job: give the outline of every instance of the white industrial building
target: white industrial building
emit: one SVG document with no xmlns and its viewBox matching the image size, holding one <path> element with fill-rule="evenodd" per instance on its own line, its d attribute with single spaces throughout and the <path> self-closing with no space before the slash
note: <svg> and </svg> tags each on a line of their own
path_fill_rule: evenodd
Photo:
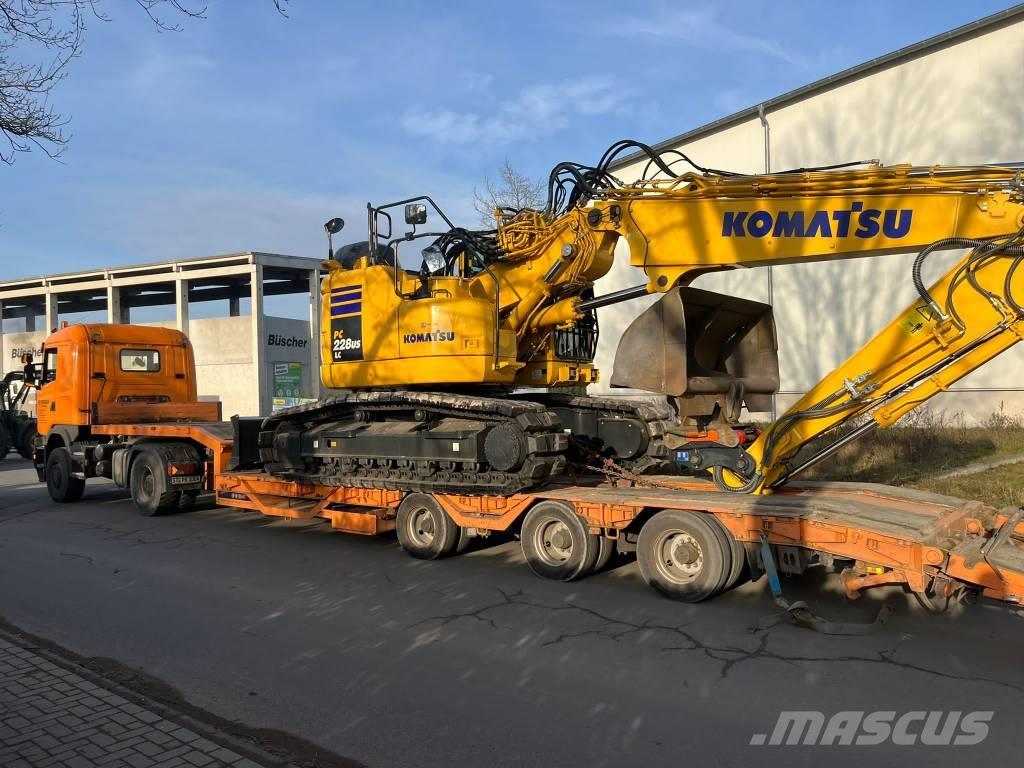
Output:
<svg viewBox="0 0 1024 768">
<path fill-rule="evenodd" d="M 680 149 L 702 165 L 749 173 L 878 158 L 885 164 L 948 165 L 1024 162 L 1024 4 L 865 63 L 657 144 L 657 149 Z M 700 277 L 694 285 L 774 304 L 778 334 L 782 383 L 776 408 L 783 409 L 856 350 L 916 297 L 909 277 L 913 255 L 891 255 L 882 257 L 729 272 Z M 936 409 L 978 418 L 1004 407 L 1008 413 L 1024 414 L 1024 349 L 1021 345 L 960 382 L 953 391 L 933 400 Z M 628 302 L 600 310 L 602 333 L 597 362 L 606 383 L 610 378 L 616 343 L 627 324 L 647 305 L 642 302 Z M 643 275 L 629 264 L 625 246 L 611 273 L 598 284 L 598 295 L 645 282 Z M 614 174 L 626 181 L 639 177 L 645 163 L 633 155 L 613 166 Z M 929 263 L 926 279 L 939 277 L 962 253 L 948 252 Z"/>
<path fill-rule="evenodd" d="M 36 353 L 50 331 L 59 327 L 63 317 L 86 314 L 95 322 L 125 323 L 132 322 L 178 328 L 189 336 L 195 353 L 199 398 L 222 401 L 224 416 L 267 414 L 276 405 L 294 404 L 297 400 L 319 397 L 319 350 L 312 341 L 319 337 L 319 259 L 249 252 L 220 256 L 109 268 L 0 282 L 0 376 L 19 368 L 22 352 Z M 308 317 L 299 319 L 266 315 L 264 297 L 296 294 L 299 308 L 308 306 Z M 173 307 L 174 320 L 150 322 L 133 317 L 133 310 L 158 306 Z M 226 305 L 226 316 L 190 318 L 190 306 L 216 301 Z"/>
</svg>

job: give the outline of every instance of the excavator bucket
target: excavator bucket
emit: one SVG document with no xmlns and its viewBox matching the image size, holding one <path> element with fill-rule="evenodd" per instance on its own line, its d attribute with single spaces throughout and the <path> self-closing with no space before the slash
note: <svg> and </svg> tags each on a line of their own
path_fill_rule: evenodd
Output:
<svg viewBox="0 0 1024 768">
<path fill-rule="evenodd" d="M 779 370 L 774 319 L 770 305 L 690 287 L 675 287 L 636 318 L 620 339 L 610 386 L 640 389 L 664 394 L 673 400 L 680 417 L 691 419 L 702 426 L 714 422 L 736 423 L 744 404 L 750 412 L 771 410 L 771 397 L 779 388 Z"/>
</svg>

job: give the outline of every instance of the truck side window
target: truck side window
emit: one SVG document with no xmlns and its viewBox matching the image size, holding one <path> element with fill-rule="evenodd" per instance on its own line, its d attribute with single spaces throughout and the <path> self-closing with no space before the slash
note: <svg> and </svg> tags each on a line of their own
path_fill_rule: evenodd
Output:
<svg viewBox="0 0 1024 768">
<path fill-rule="evenodd" d="M 48 349 L 44 351 L 43 372 L 43 377 L 42 384 L 46 384 L 55 380 L 57 376 L 57 349 Z"/>
<path fill-rule="evenodd" d="M 121 349 L 119 355 L 120 365 L 121 371 L 132 372 L 158 372 L 160 369 L 160 354 L 158 350 L 146 349 Z"/>
</svg>

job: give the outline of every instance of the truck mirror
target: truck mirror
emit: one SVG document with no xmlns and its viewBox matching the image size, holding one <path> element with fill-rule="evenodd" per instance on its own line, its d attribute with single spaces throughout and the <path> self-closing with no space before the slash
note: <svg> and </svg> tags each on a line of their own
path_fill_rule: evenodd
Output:
<svg viewBox="0 0 1024 768">
<path fill-rule="evenodd" d="M 336 234 L 342 230 L 345 225 L 344 219 L 337 217 L 330 220 L 324 224 L 324 228 L 327 233 L 331 235 Z"/>
<path fill-rule="evenodd" d="M 405 205 L 405 223 L 412 225 L 424 224 L 427 220 L 427 210 L 426 205 L 419 203 L 414 203 Z"/>
</svg>

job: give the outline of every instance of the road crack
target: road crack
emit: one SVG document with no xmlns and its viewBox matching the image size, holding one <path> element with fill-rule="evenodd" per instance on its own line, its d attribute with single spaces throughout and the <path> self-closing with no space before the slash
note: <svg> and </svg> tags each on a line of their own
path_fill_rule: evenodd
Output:
<svg viewBox="0 0 1024 768">
<path fill-rule="evenodd" d="M 415 627 L 434 622 L 443 627 L 464 619 L 472 619 L 499 631 L 498 617 L 493 615 L 511 607 L 530 608 L 553 613 L 569 611 L 576 612 L 597 620 L 600 624 L 579 630 L 563 632 L 539 643 L 540 647 L 551 647 L 591 636 L 616 642 L 633 635 L 661 633 L 676 639 L 676 643 L 658 646 L 658 652 L 697 652 L 720 664 L 719 679 L 724 680 L 742 663 L 767 660 L 775 661 L 792 666 L 820 663 L 864 663 L 907 670 L 943 679 L 961 682 L 979 682 L 1024 693 L 1024 686 L 1002 679 L 961 674 L 895 658 L 898 646 L 863 655 L 799 655 L 782 653 L 769 649 L 769 642 L 774 633 L 784 625 L 760 630 L 756 645 L 751 648 L 705 642 L 695 635 L 686 625 L 673 625 L 649 621 L 637 622 L 608 615 L 598 610 L 570 602 L 557 606 L 529 600 L 522 591 L 509 592 L 499 589 L 502 599 L 468 610 L 428 617 L 410 625 Z"/>
</svg>

